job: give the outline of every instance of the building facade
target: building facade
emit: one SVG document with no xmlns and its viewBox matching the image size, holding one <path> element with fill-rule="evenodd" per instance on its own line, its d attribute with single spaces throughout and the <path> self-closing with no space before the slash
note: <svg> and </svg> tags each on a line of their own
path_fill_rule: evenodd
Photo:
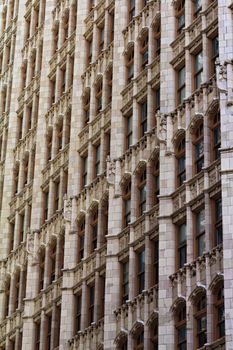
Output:
<svg viewBox="0 0 233 350">
<path fill-rule="evenodd" d="M 233 0 L 0 0 L 0 350 L 48 350 L 52 349 L 93 350 L 158 350 L 233 349 L 233 43 Z"/>
</svg>

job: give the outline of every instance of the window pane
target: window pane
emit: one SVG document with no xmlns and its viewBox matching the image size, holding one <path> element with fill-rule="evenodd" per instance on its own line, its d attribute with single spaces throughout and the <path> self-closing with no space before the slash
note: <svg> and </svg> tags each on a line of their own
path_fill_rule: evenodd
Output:
<svg viewBox="0 0 233 350">
<path fill-rule="evenodd" d="M 198 213 L 197 214 L 197 234 L 198 234 L 205 231 L 205 213 L 204 209 L 202 210 Z"/>
<path fill-rule="evenodd" d="M 199 235 L 198 242 L 198 254 L 199 256 L 203 254 L 205 250 L 205 236 L 204 234 L 200 236 Z"/>
<path fill-rule="evenodd" d="M 178 74 L 179 86 L 180 87 L 184 85 L 185 83 L 185 67 L 183 67 L 179 72 Z"/>
</svg>

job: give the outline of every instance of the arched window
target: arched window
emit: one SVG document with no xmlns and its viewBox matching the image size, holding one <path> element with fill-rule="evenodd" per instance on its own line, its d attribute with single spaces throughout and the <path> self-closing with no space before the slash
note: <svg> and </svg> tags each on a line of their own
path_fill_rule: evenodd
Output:
<svg viewBox="0 0 233 350">
<path fill-rule="evenodd" d="M 13 312 L 14 311 L 19 307 L 20 303 L 19 297 L 20 283 L 20 272 L 18 272 L 15 277 L 15 282 L 14 291 L 15 289 L 14 294 L 15 292 L 14 297 L 14 308 Z"/>
<path fill-rule="evenodd" d="M 183 137 L 178 141 L 177 145 L 176 150 L 177 168 L 176 166 L 177 172 L 177 185 L 178 187 L 181 186 L 186 179 L 186 174 L 185 155 L 185 137 Z"/>
<path fill-rule="evenodd" d="M 206 294 L 202 293 L 198 298 L 196 301 L 195 306 L 195 311 L 194 315 L 195 321 L 195 340 L 196 348 L 201 348 L 207 341 L 207 314 L 206 305 L 207 307 Z"/>
<path fill-rule="evenodd" d="M 193 136 L 193 140 L 194 164 L 194 170 L 195 174 L 199 173 L 202 169 L 204 165 L 204 140 L 203 127 L 203 123 L 200 123 L 196 129 L 196 130 Z"/>
<path fill-rule="evenodd" d="M 182 303 L 176 312 L 175 317 L 176 338 L 176 349 L 179 350 L 186 350 L 187 346 L 186 335 L 186 307 L 185 303 Z"/>
<path fill-rule="evenodd" d="M 151 336 L 151 340 L 152 348 L 150 349 L 157 350 L 158 350 L 158 320 L 157 318 L 151 328 L 150 332 Z"/>
<path fill-rule="evenodd" d="M 224 286 L 222 281 L 215 289 L 214 298 L 215 317 L 214 318 L 215 325 L 214 326 L 214 333 L 216 336 L 216 340 L 224 336 L 225 336 L 225 320 L 224 301 Z"/>
<path fill-rule="evenodd" d="M 3 317 L 6 318 L 9 314 L 9 307 L 10 291 L 10 280 L 8 280 L 5 284 L 5 293 L 4 308 L 4 313 Z"/>
</svg>

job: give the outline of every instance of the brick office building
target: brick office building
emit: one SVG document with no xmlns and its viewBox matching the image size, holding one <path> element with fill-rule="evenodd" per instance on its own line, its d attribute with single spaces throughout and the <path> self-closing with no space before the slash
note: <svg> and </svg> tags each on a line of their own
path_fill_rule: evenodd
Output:
<svg viewBox="0 0 233 350">
<path fill-rule="evenodd" d="M 0 289 L 0 350 L 38 350 L 61 349 L 94 350 L 136 350 L 233 349 L 233 258 L 233 121 L 233 4 L 232 0 L 39 0 L 0 0 Z"/>
</svg>

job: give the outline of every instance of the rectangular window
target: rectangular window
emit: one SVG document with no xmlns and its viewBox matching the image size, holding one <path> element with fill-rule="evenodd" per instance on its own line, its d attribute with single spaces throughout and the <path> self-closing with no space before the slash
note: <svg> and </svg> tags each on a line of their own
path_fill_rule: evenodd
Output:
<svg viewBox="0 0 233 350">
<path fill-rule="evenodd" d="M 142 173 L 139 180 L 140 180 L 139 187 L 139 215 L 142 215 L 146 209 L 146 168 Z"/>
<path fill-rule="evenodd" d="M 205 250 L 205 211 L 203 208 L 201 211 L 196 214 L 196 244 L 197 256 L 202 256 Z"/>
<path fill-rule="evenodd" d="M 76 315 L 75 324 L 76 334 L 79 330 L 80 332 L 81 326 L 81 310 L 82 300 L 82 296 L 81 294 L 77 294 L 76 296 L 75 294 L 76 304 Z"/>
<path fill-rule="evenodd" d="M 159 242 L 157 239 L 154 243 L 154 280 L 155 284 L 158 284 L 159 282 Z"/>
<path fill-rule="evenodd" d="M 95 286 L 90 286 L 89 289 L 89 324 L 90 324 L 94 322 L 94 311 L 95 299 L 94 301 L 95 297 Z"/>
<path fill-rule="evenodd" d="M 135 0 L 129 0 L 129 21 L 131 21 L 135 15 Z"/>
<path fill-rule="evenodd" d="M 101 53 L 101 52 L 104 48 L 104 27 L 100 27 L 102 28 L 99 28 L 99 53 Z"/>
<path fill-rule="evenodd" d="M 197 54 L 194 58 L 194 80 L 195 90 L 200 88 L 201 85 L 203 81 L 203 53 L 201 50 L 201 52 Z"/>
<path fill-rule="evenodd" d="M 35 323 L 35 350 L 39 350 L 40 348 L 40 331 L 41 325 L 40 321 L 39 321 Z"/>
<path fill-rule="evenodd" d="M 47 317 L 47 349 L 49 350 L 51 349 L 51 345 L 52 329 L 52 317 L 53 316 L 49 315 Z"/>
<path fill-rule="evenodd" d="M 184 223 L 179 226 L 178 227 L 178 268 L 179 268 L 183 267 L 186 262 L 186 255 L 187 241 L 186 224 L 187 223 Z"/>
<path fill-rule="evenodd" d="M 201 124 L 197 129 L 195 135 L 194 146 L 195 168 L 195 172 L 198 173 L 201 171 L 204 165 L 204 141 L 203 128 L 203 124 Z"/>
<path fill-rule="evenodd" d="M 88 158 L 87 156 L 83 158 L 83 171 L 82 182 L 83 186 L 86 186 L 87 184 L 87 179 L 88 163 Z"/>
<path fill-rule="evenodd" d="M 122 293 L 122 303 L 126 303 L 129 297 L 129 261 L 127 261 L 122 264 L 123 276 Z"/>
<path fill-rule="evenodd" d="M 100 145 L 99 145 L 95 147 L 95 177 L 97 177 L 100 173 L 100 148 L 101 150 Z"/>
<path fill-rule="evenodd" d="M 200 13 L 202 9 L 202 0 L 194 0 L 194 18 L 198 17 L 198 16 Z"/>
<path fill-rule="evenodd" d="M 145 252 L 144 250 L 139 253 L 138 254 L 138 294 L 141 294 L 145 287 Z"/>
<path fill-rule="evenodd" d="M 144 136 L 147 131 L 147 113 L 148 115 L 147 101 L 146 101 L 141 104 L 141 137 Z"/>
<path fill-rule="evenodd" d="M 178 88 L 177 92 L 178 98 L 178 104 L 184 103 L 183 102 L 185 98 L 185 77 L 186 79 L 185 67 L 182 67 L 178 72 Z"/>
<path fill-rule="evenodd" d="M 92 252 L 97 248 L 97 244 L 98 228 L 98 211 L 96 211 L 93 216 L 92 221 L 92 247 L 91 252 Z"/>
<path fill-rule="evenodd" d="M 131 146 L 133 142 L 133 127 L 132 122 L 133 124 L 133 118 L 132 114 L 130 115 L 126 118 L 126 131 L 127 129 L 126 134 L 126 149 L 129 149 L 130 145 Z"/>
<path fill-rule="evenodd" d="M 219 57 L 219 40 L 218 36 L 214 38 L 213 38 L 211 43 L 212 45 L 212 51 L 211 64 L 212 68 L 211 70 L 211 74 L 215 74 L 216 71 L 215 64 L 216 59 Z"/>
<path fill-rule="evenodd" d="M 222 244 L 223 240 L 222 222 L 222 200 L 220 197 L 219 199 L 215 201 L 215 244 L 217 245 Z"/>
</svg>

